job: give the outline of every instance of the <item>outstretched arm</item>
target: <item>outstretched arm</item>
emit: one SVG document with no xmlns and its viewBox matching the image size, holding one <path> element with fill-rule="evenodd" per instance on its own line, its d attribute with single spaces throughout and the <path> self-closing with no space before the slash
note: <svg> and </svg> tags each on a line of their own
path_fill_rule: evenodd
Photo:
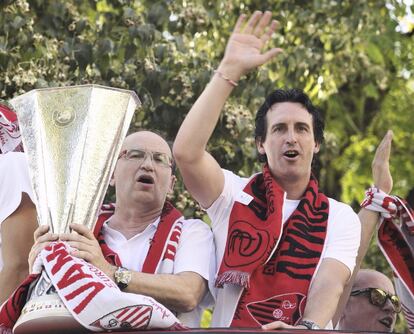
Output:
<svg viewBox="0 0 414 334">
<path fill-rule="evenodd" d="M 206 152 L 206 145 L 216 125 L 222 109 L 227 99 L 234 88 L 233 82 L 237 82 L 243 74 L 267 62 L 279 53 L 282 49 L 274 48 L 266 52 L 261 51 L 277 27 L 277 22 L 271 20 L 271 13 L 256 11 L 250 18 L 246 24 L 246 15 L 241 15 L 228 42 L 224 56 L 215 74 L 187 115 L 178 132 L 174 145 L 173 152 L 187 188 L 196 200 L 204 207 L 208 207 L 215 201 L 222 191 L 224 184 L 224 177 L 220 167 L 213 157 Z"/>
<path fill-rule="evenodd" d="M 362 208 L 358 215 L 361 222 L 361 241 L 356 262 L 355 268 L 351 277 L 346 286 L 339 302 L 337 310 L 332 320 L 335 327 L 342 314 L 348 300 L 356 275 L 367 252 L 372 236 L 379 221 L 379 213 L 363 208 Z M 393 133 L 390 129 L 383 138 L 376 151 L 372 164 L 372 172 L 374 184 L 376 187 L 387 193 L 391 192 L 393 184 L 393 180 L 390 171 L 389 163 Z"/>
</svg>

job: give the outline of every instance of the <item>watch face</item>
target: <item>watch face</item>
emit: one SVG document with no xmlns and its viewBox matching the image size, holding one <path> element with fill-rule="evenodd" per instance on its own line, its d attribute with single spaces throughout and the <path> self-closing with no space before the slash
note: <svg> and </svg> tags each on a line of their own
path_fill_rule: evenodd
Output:
<svg viewBox="0 0 414 334">
<path fill-rule="evenodd" d="M 131 278 L 131 273 L 128 271 L 124 271 L 120 273 L 120 281 L 121 281 L 126 284 L 128 284 Z"/>
<path fill-rule="evenodd" d="M 125 289 L 128 285 L 130 282 L 132 277 L 132 273 L 128 270 L 124 268 L 120 267 L 116 270 L 114 277 L 115 277 L 115 282 L 121 290 Z"/>
</svg>

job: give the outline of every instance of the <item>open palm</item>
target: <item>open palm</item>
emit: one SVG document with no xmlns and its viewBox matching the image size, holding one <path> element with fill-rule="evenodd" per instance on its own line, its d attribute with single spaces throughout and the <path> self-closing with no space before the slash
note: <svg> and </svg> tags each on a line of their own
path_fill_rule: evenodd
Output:
<svg viewBox="0 0 414 334">
<path fill-rule="evenodd" d="M 271 12 L 266 12 L 264 13 L 257 11 L 250 18 L 246 25 L 245 23 L 245 16 L 241 15 L 238 20 L 227 45 L 223 61 L 233 66 L 237 66 L 241 73 L 242 74 L 265 63 L 282 51 L 280 48 L 273 48 L 265 52 L 262 51 L 264 47 L 277 27 L 277 22 L 271 20 Z"/>
</svg>

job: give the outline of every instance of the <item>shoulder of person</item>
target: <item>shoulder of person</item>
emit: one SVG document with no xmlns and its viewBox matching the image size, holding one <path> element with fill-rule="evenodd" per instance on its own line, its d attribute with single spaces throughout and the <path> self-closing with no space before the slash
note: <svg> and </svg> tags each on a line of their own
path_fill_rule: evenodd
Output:
<svg viewBox="0 0 414 334">
<path fill-rule="evenodd" d="M 200 219 L 192 218 L 187 218 L 189 219 L 184 219 L 180 220 L 183 222 L 183 229 L 187 230 L 198 229 L 207 231 L 211 230 L 210 226 L 207 223 Z"/>
<path fill-rule="evenodd" d="M 329 213 L 330 215 L 339 216 L 344 216 L 358 220 L 358 218 L 357 214 L 350 205 L 347 204 L 336 200 L 332 198 L 328 198 L 329 200 Z"/>
</svg>

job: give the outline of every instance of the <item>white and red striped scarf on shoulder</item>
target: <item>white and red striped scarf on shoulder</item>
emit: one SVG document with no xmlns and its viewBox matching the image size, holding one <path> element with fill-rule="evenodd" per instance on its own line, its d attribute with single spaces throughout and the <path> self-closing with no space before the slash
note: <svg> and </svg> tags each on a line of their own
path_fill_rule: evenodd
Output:
<svg viewBox="0 0 414 334">
<path fill-rule="evenodd" d="M 187 329 L 178 320 L 172 312 L 149 296 L 121 292 L 113 281 L 97 268 L 81 259 L 72 256 L 68 245 L 62 242 L 56 242 L 45 248 L 39 255 L 42 264 L 56 289 L 59 296 L 73 317 L 84 327 L 93 331 L 114 330 L 118 329 L 141 330 L 155 329 L 180 330 Z M 158 227 L 144 263 L 143 272 L 154 273 L 161 271 L 165 273 L 172 273 L 175 256 L 182 229 L 182 214 L 167 201 L 164 206 Z M 0 308 L 0 332 L 10 330 L 17 321 L 26 302 L 30 288 L 39 278 L 41 274 L 37 273 L 28 276 L 24 282 L 16 289 L 12 295 Z M 103 224 L 114 212 L 114 205 L 104 205 L 103 210 L 99 217 L 94 231 L 106 260 L 112 264 L 123 266 L 117 254 L 106 245 L 101 230 Z"/>
<path fill-rule="evenodd" d="M 6 153 L 10 151 L 15 151 L 22 152 L 23 150 L 20 132 L 17 117 L 11 105 L 5 101 L 0 99 L 0 153 Z"/>
<path fill-rule="evenodd" d="M 377 188 L 373 187 L 367 190 L 365 199 L 360 206 L 373 211 L 379 212 L 381 216 L 381 221 L 378 230 L 378 243 L 381 250 L 393 270 L 396 277 L 395 281 L 397 293 L 402 303 L 402 308 L 411 333 L 414 333 L 414 211 L 409 206 L 407 202 L 397 196 L 389 195 Z"/>
</svg>

